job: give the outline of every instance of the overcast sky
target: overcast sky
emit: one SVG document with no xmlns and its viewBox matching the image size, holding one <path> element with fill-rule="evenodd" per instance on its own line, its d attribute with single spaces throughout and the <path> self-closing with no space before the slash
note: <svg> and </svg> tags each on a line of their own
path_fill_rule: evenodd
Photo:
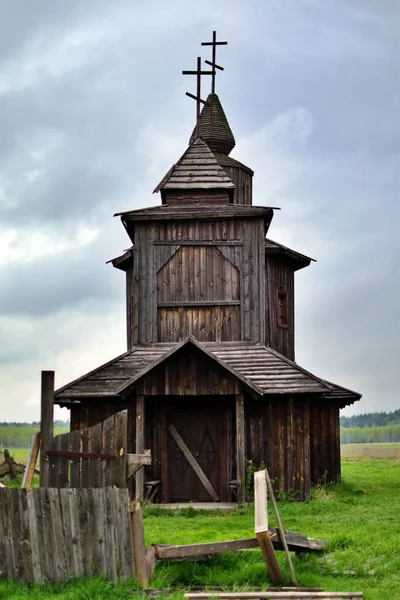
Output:
<svg viewBox="0 0 400 600">
<path fill-rule="evenodd" d="M 180 74 L 183 69 L 193 69 L 198 55 L 210 58 L 199 42 L 211 39 L 213 29 L 230 44 L 218 50 L 218 60 L 226 69 L 217 79 L 217 90 L 238 143 L 232 155 L 254 169 L 254 204 L 279 206 L 270 229 L 270 237 L 319 260 L 296 275 L 296 361 L 312 372 L 363 393 L 363 400 L 346 410 L 347 414 L 399 408 L 398 375 L 400 323 L 398 305 L 400 256 L 399 215 L 400 153 L 400 8 L 398 0 L 167 0 L 0 0 L 0 420 L 38 420 L 40 370 L 55 369 L 57 388 L 126 350 L 124 291 L 124 274 L 104 263 L 131 245 L 115 212 L 157 204 L 161 200 L 151 191 L 185 149 L 194 124 L 195 107 L 184 91 L 194 91 L 194 82 Z"/>
</svg>

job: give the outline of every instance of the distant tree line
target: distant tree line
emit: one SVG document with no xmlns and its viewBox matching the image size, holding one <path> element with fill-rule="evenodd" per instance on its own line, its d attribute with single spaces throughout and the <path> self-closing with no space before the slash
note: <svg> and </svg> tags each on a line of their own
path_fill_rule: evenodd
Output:
<svg viewBox="0 0 400 600">
<path fill-rule="evenodd" d="M 15 423 L 0 422 L 0 449 L 9 448 L 30 448 L 33 436 L 40 429 L 40 425 L 38 422 L 24 423 L 13 422 Z M 54 421 L 54 434 L 56 435 L 70 431 L 69 430 L 69 421 Z"/>
<path fill-rule="evenodd" d="M 341 427 L 341 443 L 391 443 L 400 442 L 400 423 L 398 424 L 394 424 L 369 427 Z"/>
<path fill-rule="evenodd" d="M 400 425 L 400 409 L 390 412 L 386 412 L 366 413 L 349 417 L 345 416 L 340 416 L 340 424 L 342 428 L 369 428 L 386 426 L 391 425 Z"/>
</svg>

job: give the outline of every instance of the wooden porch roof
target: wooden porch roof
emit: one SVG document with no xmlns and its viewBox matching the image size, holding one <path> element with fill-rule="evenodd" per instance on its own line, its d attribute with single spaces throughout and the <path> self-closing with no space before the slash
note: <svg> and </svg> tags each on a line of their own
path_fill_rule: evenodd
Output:
<svg viewBox="0 0 400 600">
<path fill-rule="evenodd" d="M 140 378 L 188 344 L 192 345 L 199 349 L 243 383 L 254 396 L 294 393 L 312 393 L 328 397 L 332 396 L 343 404 L 349 404 L 359 399 L 360 395 L 320 379 L 270 348 L 257 344 L 245 342 L 203 343 L 190 336 L 182 342 L 173 344 L 158 344 L 136 347 L 57 390 L 55 394 L 56 402 L 66 405 L 85 398 L 124 397 Z"/>
</svg>

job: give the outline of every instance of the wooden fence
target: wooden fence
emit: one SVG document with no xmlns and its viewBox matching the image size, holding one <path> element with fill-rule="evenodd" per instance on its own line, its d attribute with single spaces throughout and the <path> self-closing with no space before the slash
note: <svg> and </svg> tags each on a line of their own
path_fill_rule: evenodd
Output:
<svg viewBox="0 0 400 600">
<path fill-rule="evenodd" d="M 80 575 L 90 576 L 99 572 L 112 580 L 133 576 L 135 572 L 130 510 L 129 495 L 127 489 L 64 489 L 44 488 L 27 490 L 0 488 L 0 577 L 39 582 L 46 580 L 61 581 Z"/>
<path fill-rule="evenodd" d="M 110 417 L 96 426 L 59 435 L 49 440 L 49 447 L 47 451 L 48 461 L 44 464 L 44 468 L 48 469 L 48 482 L 41 483 L 46 487 L 57 488 L 69 487 L 74 488 L 93 488 L 110 487 L 127 488 L 127 409 Z"/>
</svg>

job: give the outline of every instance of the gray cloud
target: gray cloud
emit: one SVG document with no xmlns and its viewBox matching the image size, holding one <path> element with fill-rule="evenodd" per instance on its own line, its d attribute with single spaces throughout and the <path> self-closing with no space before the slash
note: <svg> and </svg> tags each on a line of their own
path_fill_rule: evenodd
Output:
<svg viewBox="0 0 400 600">
<path fill-rule="evenodd" d="M 130 244 L 113 212 L 159 203 L 151 190 L 184 150 L 193 125 L 194 105 L 183 93 L 194 89 L 192 80 L 181 77 L 180 70 L 193 67 L 201 45 L 214 29 L 230 43 L 219 52 L 225 71 L 218 79 L 218 91 L 237 139 L 236 157 L 255 169 L 255 203 L 282 206 L 271 227 L 272 237 L 320 260 L 297 276 L 297 358 L 307 368 L 365 393 L 363 402 L 351 410 L 395 409 L 399 404 L 396 386 L 397 366 L 391 356 L 398 354 L 399 327 L 396 322 L 400 247 L 398 233 L 400 86 L 398 82 L 400 17 L 396 0 L 379 0 L 323 2 L 315 0 L 255 2 L 205 0 L 201 6 L 181 0 L 136 0 L 39 1 L 34 4 L 17 0 L 0 4 L 0 405 L 5 418 L 38 418 L 37 377 L 41 368 L 57 367 L 60 384 L 124 350 L 123 274 L 103 264 Z M 10 374 L 25 373 L 19 391 L 12 390 Z M 99 332 L 99 323 L 105 323 L 110 331 Z M 1 399 L 14 397 L 12 404 Z"/>
</svg>

